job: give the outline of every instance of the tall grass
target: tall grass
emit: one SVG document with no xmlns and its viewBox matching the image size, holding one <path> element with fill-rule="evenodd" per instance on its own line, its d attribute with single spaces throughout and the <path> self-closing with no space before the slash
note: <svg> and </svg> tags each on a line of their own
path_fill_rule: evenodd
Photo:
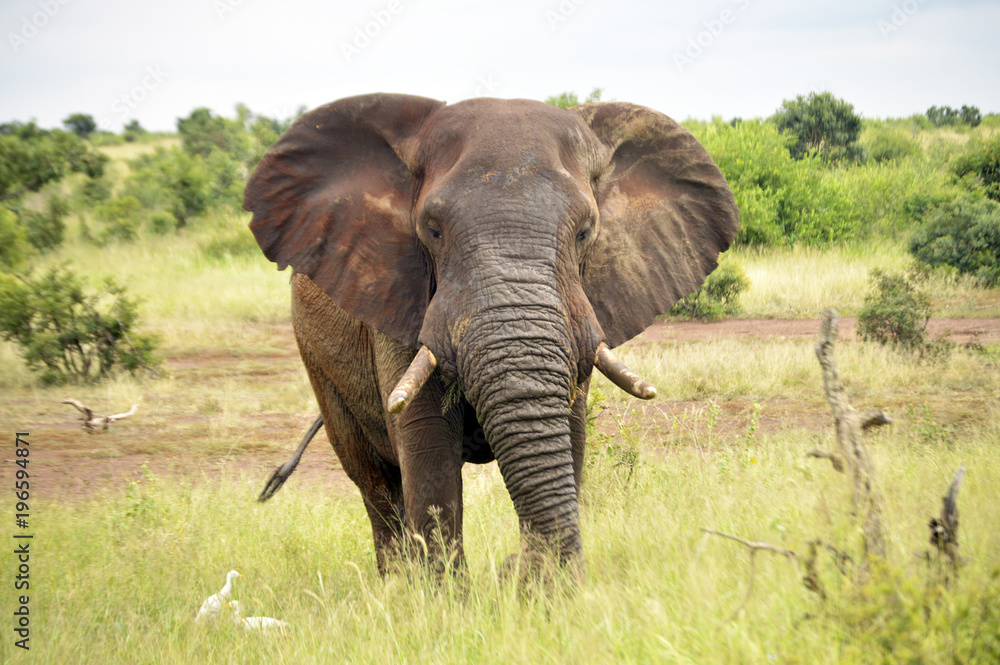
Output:
<svg viewBox="0 0 1000 665">
<path fill-rule="evenodd" d="M 876 268 L 891 272 L 904 272 L 915 263 L 901 242 L 877 241 L 861 245 L 845 245 L 823 248 L 800 246 L 761 249 L 737 248 L 730 250 L 728 260 L 738 263 L 750 279 L 750 288 L 740 295 L 740 306 L 746 318 L 788 318 L 817 317 L 824 308 L 833 307 L 843 316 L 854 316 L 863 304 L 871 271 Z M 921 286 L 933 297 L 933 317 L 1000 317 L 1000 289 L 984 289 L 968 279 L 943 270 L 931 274 Z"/>
<path fill-rule="evenodd" d="M 936 512 L 950 473 L 963 462 L 970 469 L 961 493 L 962 553 L 970 558 L 956 586 L 929 594 L 926 589 L 851 587 L 823 560 L 820 569 L 831 596 L 825 603 L 802 587 L 799 568 L 782 558 L 759 555 L 752 570 L 747 550 L 699 531 L 705 526 L 805 552 L 807 541 L 818 536 L 845 550 L 856 551 L 858 536 L 848 516 L 849 499 L 843 477 L 802 457 L 808 443 L 786 435 L 763 437 L 708 453 L 694 448 L 672 448 L 665 462 L 641 461 L 629 486 L 614 482 L 612 468 L 590 466 L 582 513 L 588 580 L 577 590 L 560 583 L 524 593 L 497 578 L 501 563 L 517 546 L 516 519 L 496 468 L 467 470 L 465 535 L 467 574 L 438 583 L 413 570 L 380 578 L 374 569 L 368 522 L 359 499 L 339 499 L 293 483 L 267 505 L 254 503 L 258 480 L 229 474 L 220 482 L 175 483 L 150 475 L 120 491 L 77 505 L 48 502 L 39 505 L 32 660 L 39 663 L 392 662 L 882 662 L 900 648 L 914 650 L 921 663 L 967 661 L 976 630 L 996 630 L 1000 615 L 980 617 L 974 610 L 1000 591 L 993 573 L 1000 564 L 995 488 L 1000 481 L 1000 462 L 990 446 L 998 433 L 994 403 L 991 426 L 949 447 L 916 444 L 901 434 L 880 435 L 875 452 L 890 530 L 890 571 L 874 580 L 885 586 L 896 575 L 931 579 L 914 553 L 926 549 L 926 518 Z M 206 628 L 192 621 L 202 599 L 218 590 L 231 567 L 244 574 L 233 591 L 247 614 L 275 616 L 295 626 L 289 638 L 246 635 L 223 618 Z M 932 618 L 890 607 L 899 597 L 924 603 Z M 854 613 L 864 603 L 882 603 L 870 623 Z M 756 589 L 746 596 L 751 575 Z"/>
</svg>

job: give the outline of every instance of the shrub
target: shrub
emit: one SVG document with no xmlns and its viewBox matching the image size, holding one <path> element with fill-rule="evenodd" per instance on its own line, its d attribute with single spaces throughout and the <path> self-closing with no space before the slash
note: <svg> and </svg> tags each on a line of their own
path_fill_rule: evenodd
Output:
<svg viewBox="0 0 1000 665">
<path fill-rule="evenodd" d="M 972 150 L 961 157 L 955 162 L 954 171 L 959 178 L 971 176 L 983 190 L 986 196 L 995 201 L 1000 201 L 1000 137 L 987 142 L 975 144 Z"/>
<path fill-rule="evenodd" d="M 125 290 L 110 280 L 106 283 L 104 292 L 88 294 L 74 273 L 65 269 L 51 269 L 38 279 L 22 280 L 9 275 L 0 275 L 0 334 L 5 340 L 17 343 L 26 362 L 31 369 L 40 370 L 43 383 L 89 382 L 108 377 L 114 370 L 121 369 L 133 373 L 141 369 L 153 370 L 158 363 L 153 354 L 156 342 L 155 337 L 134 332 L 138 320 L 137 303 L 125 295 Z"/>
<path fill-rule="evenodd" d="M 955 267 L 959 272 L 972 275 L 986 285 L 1000 285 L 1000 203 L 971 195 L 965 195 L 952 202 L 933 209 L 927 216 L 927 222 L 913 237 L 910 244 L 910 252 L 922 263 L 932 267 L 944 265 Z"/>
<path fill-rule="evenodd" d="M 724 261 L 708 277 L 699 289 L 678 301 L 672 308 L 670 314 L 702 319 L 717 319 L 727 315 L 734 315 L 740 312 L 738 296 L 750 286 L 750 282 L 741 266 L 733 261 Z"/>
<path fill-rule="evenodd" d="M 0 271 L 18 269 L 25 263 L 26 255 L 30 248 L 23 225 L 14 213 L 6 208 L 0 206 Z"/>
<path fill-rule="evenodd" d="M 62 244 L 65 234 L 65 226 L 64 219 L 69 211 L 69 204 L 65 197 L 54 194 L 47 199 L 45 212 L 23 211 L 22 216 L 28 242 L 36 248 L 43 251 L 56 248 Z"/>
<path fill-rule="evenodd" d="M 127 242 L 135 240 L 140 225 L 143 220 L 144 212 L 142 205 L 135 196 L 125 196 L 112 199 L 96 207 L 94 211 L 96 216 L 107 224 L 96 238 L 98 244 L 105 244 L 112 241 Z"/>
<path fill-rule="evenodd" d="M 205 211 L 213 201 L 213 186 L 212 177 L 205 165 L 205 160 L 198 156 L 188 154 L 180 150 L 169 150 L 157 149 L 155 153 L 138 158 L 132 163 L 133 173 L 125 185 L 125 193 L 137 199 L 143 208 L 150 210 L 166 210 L 173 214 L 179 228 L 185 226 L 192 217 Z"/>
<path fill-rule="evenodd" d="M 853 105 L 835 97 L 829 92 L 816 93 L 812 91 L 806 98 L 800 95 L 794 100 L 784 100 L 781 107 L 771 118 L 778 130 L 790 132 L 797 140 L 789 147 L 793 157 L 800 158 L 811 152 L 818 152 L 831 159 L 838 159 L 855 155 L 853 146 L 861 132 L 862 120 L 854 111 Z"/>
<path fill-rule="evenodd" d="M 925 274 L 918 270 L 912 270 L 906 274 L 891 274 L 874 268 L 869 276 L 869 292 L 865 297 L 863 306 L 857 315 L 857 331 L 863 341 L 872 341 L 922 356 L 945 357 L 949 348 L 945 340 L 929 341 L 927 335 L 927 325 L 931 312 L 931 301 L 929 295 L 920 288 L 918 283 Z"/>
<path fill-rule="evenodd" d="M 845 191 L 838 179 L 829 177 L 830 169 L 820 160 L 811 155 L 795 161 L 790 155 L 788 147 L 795 139 L 778 131 L 774 125 L 757 121 L 743 121 L 732 125 L 717 121 L 707 125 L 691 123 L 686 124 L 714 159 L 733 190 L 741 215 L 741 222 L 735 245 L 763 245 L 800 242 L 815 244 L 861 237 L 868 233 L 868 225 L 862 224 L 852 206 L 851 192 Z"/>
</svg>

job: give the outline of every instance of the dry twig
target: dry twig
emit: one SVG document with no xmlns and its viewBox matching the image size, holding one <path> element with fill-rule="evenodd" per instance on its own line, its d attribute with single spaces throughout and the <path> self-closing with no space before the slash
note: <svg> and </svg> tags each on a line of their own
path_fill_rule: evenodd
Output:
<svg viewBox="0 0 1000 665">
<path fill-rule="evenodd" d="M 823 373 L 824 389 L 834 417 L 837 440 L 840 447 L 840 456 L 847 462 L 853 481 L 855 511 L 860 515 L 863 522 L 864 543 L 866 552 L 881 557 L 885 557 L 887 533 L 883 518 L 883 503 L 877 488 L 874 466 L 862 437 L 863 425 L 873 426 L 888 418 L 872 417 L 871 413 L 859 414 L 850 403 L 838 378 L 833 351 L 833 347 L 837 337 L 837 314 L 831 309 L 824 311 L 824 318 L 815 350 Z"/>
<path fill-rule="evenodd" d="M 819 449 L 815 449 L 807 454 L 810 457 L 821 458 L 830 460 L 834 469 L 838 472 L 844 472 L 844 464 L 842 459 L 839 455 Z"/>
<path fill-rule="evenodd" d="M 76 399 L 71 398 L 67 398 L 60 403 L 72 405 L 81 412 L 80 420 L 83 421 L 83 426 L 86 431 L 91 434 L 98 430 L 103 431 L 107 431 L 111 423 L 115 422 L 134 415 L 137 409 L 137 404 L 132 405 L 131 409 L 127 412 L 106 416 L 96 417 L 92 409 L 84 405 Z"/>
<path fill-rule="evenodd" d="M 755 569 L 755 556 L 758 551 L 767 551 L 787 557 L 794 560 L 798 555 L 792 550 L 776 546 L 766 542 L 759 542 L 749 541 L 733 535 L 702 527 L 702 531 L 706 533 L 723 537 L 737 542 L 749 548 L 750 550 L 750 565 L 751 569 L 746 593 L 743 602 L 734 611 L 730 618 L 732 620 L 743 610 L 749 601 L 752 595 L 754 587 Z"/>
</svg>

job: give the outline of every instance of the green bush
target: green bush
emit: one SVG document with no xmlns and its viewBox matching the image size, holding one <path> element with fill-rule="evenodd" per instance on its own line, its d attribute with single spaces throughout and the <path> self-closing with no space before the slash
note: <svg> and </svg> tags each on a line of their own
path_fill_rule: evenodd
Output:
<svg viewBox="0 0 1000 665">
<path fill-rule="evenodd" d="M 115 241 L 120 242 L 129 242 L 135 240 L 145 215 L 141 202 L 135 196 L 125 196 L 112 199 L 96 207 L 94 211 L 96 216 L 106 224 L 96 237 L 98 244 L 104 244 Z"/>
<path fill-rule="evenodd" d="M 74 273 L 65 269 L 52 269 L 37 279 L 22 280 L 10 275 L 0 275 L 0 337 L 17 344 L 30 369 L 41 371 L 42 383 L 91 382 L 110 376 L 113 371 L 120 369 L 133 373 L 141 369 L 154 370 L 159 361 L 153 356 L 156 340 L 153 336 L 134 332 L 138 322 L 137 303 L 125 295 L 125 289 L 108 280 L 102 293 L 88 293 Z"/>
<path fill-rule="evenodd" d="M 1000 204 L 990 200 L 966 194 L 952 202 L 935 207 L 927 216 L 927 222 L 913 237 L 910 244 L 910 252 L 922 263 L 932 267 L 945 265 L 955 267 L 959 272 L 972 275 L 986 285 L 1000 285 Z"/>
<path fill-rule="evenodd" d="M 26 261 L 26 255 L 31 249 L 24 226 L 20 221 L 15 213 L 5 207 L 0 207 L 0 272 L 7 270 L 16 270 L 22 267 Z"/>
<path fill-rule="evenodd" d="M 923 275 L 918 271 L 912 271 L 907 274 L 892 274 L 876 269 L 871 271 L 869 278 L 869 293 L 865 296 L 863 306 L 857 315 L 857 331 L 862 340 L 894 347 L 923 356 L 929 352 L 933 355 L 938 355 L 946 348 L 943 342 L 929 342 L 927 335 L 927 323 L 931 314 L 931 301 L 929 295 L 920 288 L 918 283 Z"/>
<path fill-rule="evenodd" d="M 774 125 L 757 121 L 743 121 L 732 125 L 717 121 L 704 125 L 688 123 L 688 127 L 717 163 L 731 187 L 741 214 L 741 223 L 735 245 L 764 245 L 799 242 L 817 244 L 863 237 L 870 231 L 853 210 L 850 194 L 836 178 L 831 178 L 829 168 L 818 158 L 809 155 L 795 161 L 787 149 L 795 139 L 778 131 Z"/>
<path fill-rule="evenodd" d="M 698 290 L 675 303 L 670 312 L 673 315 L 702 319 L 717 319 L 725 316 L 738 314 L 740 310 L 738 298 L 740 294 L 750 286 L 749 280 L 741 266 L 733 261 L 723 261 L 707 278 Z"/>
<path fill-rule="evenodd" d="M 989 141 L 973 143 L 973 149 L 955 161 L 954 172 L 960 178 L 970 177 L 974 178 L 977 185 L 981 186 L 986 196 L 995 201 L 1000 201 L 1000 136 Z"/>
<path fill-rule="evenodd" d="M 125 184 L 125 193 L 136 198 L 145 210 L 166 210 L 174 216 L 178 227 L 184 227 L 191 218 L 204 212 L 213 202 L 213 195 L 218 190 L 213 188 L 212 177 L 202 157 L 188 154 L 180 150 L 166 150 L 159 148 L 155 153 L 142 156 L 132 163 L 133 172 Z"/>
<path fill-rule="evenodd" d="M 69 211 L 69 202 L 63 197 L 57 194 L 53 194 L 47 200 L 44 212 L 26 211 L 21 214 L 25 228 L 27 240 L 36 248 L 43 251 L 50 250 L 58 247 L 62 244 L 65 234 L 65 224 L 64 219 Z"/>
</svg>

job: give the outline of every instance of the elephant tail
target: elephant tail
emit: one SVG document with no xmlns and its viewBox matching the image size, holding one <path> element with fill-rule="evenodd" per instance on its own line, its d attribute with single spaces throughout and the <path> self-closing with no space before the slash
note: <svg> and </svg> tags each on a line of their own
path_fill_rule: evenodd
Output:
<svg viewBox="0 0 1000 665">
<path fill-rule="evenodd" d="M 267 501 L 275 494 L 294 471 L 308 445 L 323 424 L 323 417 L 319 414 L 304 436 L 291 459 L 274 471 L 257 500 L 262 503 Z"/>
</svg>

